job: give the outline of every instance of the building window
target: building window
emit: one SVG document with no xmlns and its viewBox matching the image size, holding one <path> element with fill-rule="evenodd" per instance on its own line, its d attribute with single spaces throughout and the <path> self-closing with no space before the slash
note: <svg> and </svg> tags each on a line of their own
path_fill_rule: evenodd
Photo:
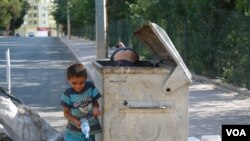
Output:
<svg viewBox="0 0 250 141">
<path fill-rule="evenodd" d="M 34 24 L 33 21 L 28 21 L 28 25 L 33 25 Z"/>
</svg>

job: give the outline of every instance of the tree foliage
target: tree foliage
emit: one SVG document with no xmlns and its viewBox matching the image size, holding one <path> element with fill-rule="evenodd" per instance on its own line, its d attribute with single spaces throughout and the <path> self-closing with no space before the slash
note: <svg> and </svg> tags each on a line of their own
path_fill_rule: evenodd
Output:
<svg viewBox="0 0 250 141">
<path fill-rule="evenodd" d="M 54 7 L 52 13 L 52 14 L 55 18 L 56 22 L 61 25 L 65 28 L 67 27 L 67 10 L 69 9 L 70 20 L 71 22 L 71 26 L 76 28 L 84 26 L 95 23 L 95 1 L 93 0 L 54 0 Z"/>
<path fill-rule="evenodd" d="M 56 24 L 60 24 L 66 28 L 67 22 L 67 12 L 68 4 L 68 0 L 54 0 L 53 3 L 54 1 L 54 6 L 52 10 L 52 16 L 53 14 L 55 21 L 58 23 Z"/>
<path fill-rule="evenodd" d="M 11 20 L 11 16 L 9 12 L 8 13 L 9 4 L 9 0 L 4 0 L 0 1 L 0 10 L 1 8 L 0 13 L 0 22 L 1 20 L 0 25 L 1 29 L 2 28 L 6 26 L 10 21 Z"/>
<path fill-rule="evenodd" d="M 11 19 L 10 26 L 11 33 L 14 33 L 15 29 L 17 29 L 23 24 L 24 20 L 25 19 L 23 19 L 26 14 L 27 14 L 29 7 L 29 5 L 27 1 L 24 1 L 22 5 L 20 13 L 19 13 L 20 15 L 16 17 Z"/>
<path fill-rule="evenodd" d="M 141 46 L 133 37 L 133 31 L 134 31 L 143 24 L 148 21 L 154 22 L 164 28 L 168 34 L 188 66 L 193 72 L 205 75 L 209 75 L 222 78 L 230 82 L 237 82 L 244 86 L 250 87 L 250 63 L 249 59 L 250 51 L 249 27 L 250 17 L 250 0 L 107 0 L 108 38 L 109 45 L 112 46 L 118 40 L 124 41 L 126 45 L 132 46 L 133 45 L 137 47 Z M 94 0 L 70 0 L 71 6 L 72 28 L 83 28 L 89 25 L 94 26 L 94 13 Z M 63 14 L 66 10 L 60 4 L 63 0 L 56 0 L 57 12 Z M 140 53 L 147 55 L 143 48 L 138 48 Z M 57 19 L 58 23 L 63 25 L 64 23 Z M 67 16 L 58 16 L 59 19 Z"/>
<path fill-rule="evenodd" d="M 23 21 L 23 18 L 26 13 L 28 9 L 28 4 L 26 0 L 1 0 L 0 3 L 0 28 L 4 29 L 8 31 L 11 27 L 14 31 L 14 29 L 19 28 Z"/>
</svg>

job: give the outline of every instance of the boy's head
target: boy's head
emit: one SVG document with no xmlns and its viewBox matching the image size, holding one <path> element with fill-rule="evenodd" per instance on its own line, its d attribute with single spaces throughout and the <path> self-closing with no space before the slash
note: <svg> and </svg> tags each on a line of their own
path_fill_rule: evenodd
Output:
<svg viewBox="0 0 250 141">
<path fill-rule="evenodd" d="M 85 67 L 81 64 L 74 64 L 70 66 L 69 66 L 67 70 L 67 76 L 68 82 L 74 90 L 78 92 L 82 90 L 83 89 L 85 85 L 85 81 L 87 78 L 87 72 Z"/>
</svg>

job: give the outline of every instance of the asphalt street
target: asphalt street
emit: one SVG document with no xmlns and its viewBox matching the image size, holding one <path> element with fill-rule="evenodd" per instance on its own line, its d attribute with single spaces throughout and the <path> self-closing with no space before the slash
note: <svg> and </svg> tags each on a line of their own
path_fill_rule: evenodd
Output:
<svg viewBox="0 0 250 141">
<path fill-rule="evenodd" d="M 10 38 L 0 38 L 0 86 L 6 86 L 6 76 L 5 53 L 8 47 L 10 51 L 11 67 L 11 89 L 13 93 L 23 100 L 25 104 L 38 111 L 40 115 L 50 122 L 55 127 L 60 131 L 64 130 L 65 126 L 65 120 L 62 113 L 62 109 L 59 103 L 60 97 L 64 91 L 67 86 L 67 82 L 65 78 L 65 71 L 68 65 L 76 61 L 75 57 L 67 47 L 57 38 L 38 38 L 12 37 L 14 38 L 8 37 Z"/>
<path fill-rule="evenodd" d="M 53 126 L 61 132 L 65 131 L 66 121 L 63 116 L 61 107 L 59 103 L 60 97 L 67 85 L 65 77 L 65 71 L 68 65 L 78 61 L 88 66 L 91 71 L 91 63 L 95 58 L 96 51 L 95 42 L 80 38 L 73 38 L 69 40 L 65 37 L 58 38 L 0 38 L 0 86 L 6 86 L 5 66 L 5 52 L 8 47 L 10 49 L 11 57 L 11 70 L 12 92 L 22 99 L 25 104 L 33 108 Z M 250 95 L 239 93 L 215 84 L 210 81 L 200 80 L 193 79 L 193 83 L 190 85 L 189 92 L 189 136 L 194 136 L 200 139 L 202 135 L 221 135 L 221 124 L 250 124 Z"/>
</svg>

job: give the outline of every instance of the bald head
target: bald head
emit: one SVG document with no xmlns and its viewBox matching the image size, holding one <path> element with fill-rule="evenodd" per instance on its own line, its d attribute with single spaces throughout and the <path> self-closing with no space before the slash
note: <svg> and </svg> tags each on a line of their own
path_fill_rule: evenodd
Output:
<svg viewBox="0 0 250 141">
<path fill-rule="evenodd" d="M 111 61 L 116 62 L 122 62 L 120 61 L 126 62 L 131 64 L 131 66 L 138 62 L 139 61 L 139 57 L 138 55 L 133 49 L 129 48 L 121 48 L 117 50 L 112 54 L 111 59 Z M 123 66 L 123 65 L 119 63 L 120 65 L 118 66 Z M 113 64 L 116 65 L 116 64 L 117 63 Z M 126 66 L 128 66 L 127 64 Z"/>
<path fill-rule="evenodd" d="M 138 57 L 133 51 L 129 50 L 122 50 L 118 52 L 114 55 L 114 61 L 123 60 L 130 61 L 128 62 L 134 63 L 138 61 Z"/>
</svg>

